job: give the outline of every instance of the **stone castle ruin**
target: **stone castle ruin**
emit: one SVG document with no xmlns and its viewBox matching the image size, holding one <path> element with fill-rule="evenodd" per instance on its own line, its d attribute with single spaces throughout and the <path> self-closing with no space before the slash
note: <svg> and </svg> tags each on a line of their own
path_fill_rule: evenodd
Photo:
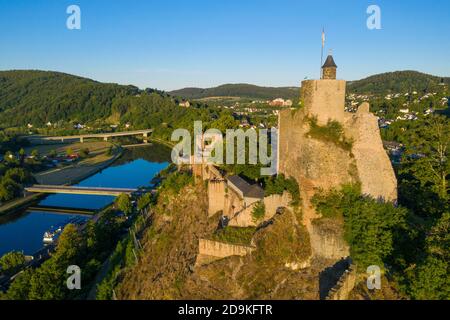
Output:
<svg viewBox="0 0 450 320">
<path fill-rule="evenodd" d="M 349 256 L 349 249 L 343 237 L 343 225 L 330 219 L 321 218 L 311 203 L 313 196 L 319 191 L 328 191 L 332 189 L 339 189 L 342 185 L 360 183 L 362 193 L 380 200 L 395 202 L 397 198 L 397 181 L 389 158 L 383 147 L 377 117 L 370 113 L 368 103 L 363 103 L 356 113 L 345 112 L 346 81 L 336 79 L 337 66 L 330 54 L 322 68 L 322 80 L 303 80 L 301 91 L 301 107 L 280 111 L 279 116 L 278 157 L 278 174 L 295 178 L 300 187 L 301 197 L 301 218 L 308 231 L 313 258 L 324 259 L 331 264 Z M 210 218 L 220 212 L 227 225 L 235 227 L 257 226 L 261 221 L 255 221 L 252 212 L 257 204 L 264 203 L 265 213 L 262 221 L 267 221 L 275 216 L 280 208 L 295 209 L 290 206 L 291 198 L 287 191 L 282 195 L 265 196 L 263 189 L 257 184 L 251 185 L 238 176 L 228 176 L 212 165 L 194 165 L 192 167 L 194 175 L 208 182 L 208 213 Z M 253 248 L 242 246 L 234 246 L 208 240 L 201 239 L 200 258 L 221 258 L 232 255 L 247 255 Z M 324 137 L 311 134 L 312 127 L 327 128 L 331 125 L 339 128 L 341 137 Z M 354 285 L 346 285 L 347 291 Z"/>
<path fill-rule="evenodd" d="M 345 255 L 349 248 L 343 248 L 342 234 L 328 234 L 324 237 L 320 226 L 313 221 L 320 217 L 311 205 L 311 199 L 318 190 L 328 191 L 349 183 L 361 183 L 362 193 L 377 199 L 394 202 L 397 198 L 397 181 L 389 158 L 383 147 L 379 129 L 377 117 L 369 112 L 369 103 L 363 103 L 356 113 L 345 112 L 346 81 L 336 79 L 336 65 L 333 58 L 330 54 L 322 68 L 322 80 L 306 80 L 302 82 L 301 93 L 301 105 L 300 109 L 283 110 L 279 115 L 278 173 L 295 178 L 299 184 L 301 188 L 303 221 L 311 236 L 312 247 L 315 254 L 330 258 L 337 259 Z M 334 122 L 339 124 L 342 129 L 341 141 L 331 141 L 310 136 L 311 124 L 311 118 L 315 121 L 317 126 L 327 126 Z M 346 149 L 338 142 L 349 141 Z M 328 226 L 327 234 L 332 229 Z"/>
</svg>

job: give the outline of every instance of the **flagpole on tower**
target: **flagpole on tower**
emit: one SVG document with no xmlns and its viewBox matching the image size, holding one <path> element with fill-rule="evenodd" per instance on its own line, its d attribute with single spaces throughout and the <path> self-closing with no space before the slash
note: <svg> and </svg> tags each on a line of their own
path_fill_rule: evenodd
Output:
<svg viewBox="0 0 450 320">
<path fill-rule="evenodd" d="M 320 79 L 322 79 L 322 74 L 323 58 L 323 54 L 325 42 L 325 32 L 323 27 L 322 34 L 322 39 L 321 56 L 320 73 Z"/>
</svg>

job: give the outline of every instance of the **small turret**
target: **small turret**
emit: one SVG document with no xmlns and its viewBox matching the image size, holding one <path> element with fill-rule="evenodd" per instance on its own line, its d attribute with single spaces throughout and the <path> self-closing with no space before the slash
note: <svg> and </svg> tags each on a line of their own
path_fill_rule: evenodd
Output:
<svg viewBox="0 0 450 320">
<path fill-rule="evenodd" d="M 336 80 L 336 71 L 337 67 L 331 54 L 329 54 L 323 66 L 322 67 L 322 79 L 327 79 Z"/>
</svg>

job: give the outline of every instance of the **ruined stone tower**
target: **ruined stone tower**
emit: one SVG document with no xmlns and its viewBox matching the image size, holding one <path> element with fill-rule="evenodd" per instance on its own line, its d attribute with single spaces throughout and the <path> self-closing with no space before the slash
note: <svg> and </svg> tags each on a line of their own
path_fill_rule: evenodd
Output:
<svg viewBox="0 0 450 320">
<path fill-rule="evenodd" d="M 284 110 L 279 113 L 278 173 L 286 176 L 295 178 L 299 184 L 302 201 L 302 214 L 303 222 L 309 231 L 313 253 L 321 257 L 337 259 L 348 255 L 348 248 L 342 239 L 342 228 L 334 225 L 321 225 L 317 220 L 320 216 L 312 205 L 311 200 L 318 190 L 328 191 L 335 188 L 339 189 L 343 184 L 360 184 L 362 193 L 377 199 L 388 201 L 397 201 L 397 181 L 389 158 L 383 147 L 379 129 L 377 117 L 370 112 L 368 103 L 362 104 L 356 113 L 345 112 L 346 81 L 336 79 L 336 65 L 330 54 L 323 66 L 322 79 L 318 80 L 307 80 L 302 82 L 301 95 L 301 108 L 294 110 Z M 339 122 L 343 130 L 341 138 L 352 142 L 345 148 L 334 141 L 318 136 L 313 137 L 310 133 L 311 127 L 310 121 L 312 117 L 317 118 L 317 124 L 322 127 L 327 125 L 330 120 Z"/>
<path fill-rule="evenodd" d="M 346 86 L 346 81 L 342 80 L 336 80 L 336 71 L 337 67 L 332 56 L 329 54 L 322 68 L 322 80 L 306 80 L 302 82 L 301 91 L 301 101 L 307 112 L 309 117 L 316 117 L 319 125 L 326 125 L 330 119 L 343 123 L 344 119 L 345 96 Z"/>
</svg>

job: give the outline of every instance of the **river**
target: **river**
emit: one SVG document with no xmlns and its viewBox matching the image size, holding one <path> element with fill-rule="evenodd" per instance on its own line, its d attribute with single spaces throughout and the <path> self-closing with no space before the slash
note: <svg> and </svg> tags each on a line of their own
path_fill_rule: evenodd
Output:
<svg viewBox="0 0 450 320">
<path fill-rule="evenodd" d="M 144 186 L 150 186 L 152 178 L 160 171 L 168 166 L 170 158 L 170 149 L 157 143 L 151 146 L 135 148 L 125 151 L 123 155 L 109 167 L 84 180 L 78 184 L 79 186 L 102 187 L 133 188 Z M 44 232 L 57 225 L 62 224 L 76 216 L 68 214 L 61 214 L 46 212 L 37 212 L 25 210 L 15 214 L 0 218 L 0 256 L 10 251 L 22 251 L 29 256 L 43 247 L 42 238 Z M 114 201 L 114 197 L 106 196 L 74 195 L 57 194 L 48 196 L 39 202 L 39 206 L 53 206 L 90 209 L 100 209 Z"/>
</svg>

